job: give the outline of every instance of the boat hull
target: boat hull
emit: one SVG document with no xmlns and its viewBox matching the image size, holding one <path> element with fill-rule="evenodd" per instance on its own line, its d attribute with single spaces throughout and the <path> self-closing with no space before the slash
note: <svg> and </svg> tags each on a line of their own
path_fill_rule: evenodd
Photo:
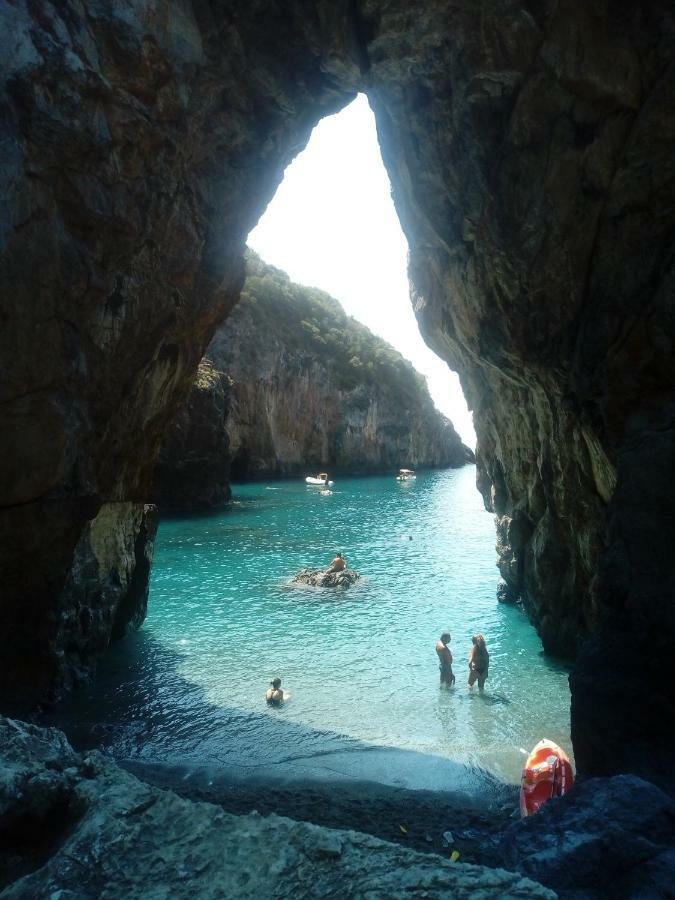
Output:
<svg viewBox="0 0 675 900">
<path fill-rule="evenodd" d="M 522 772 L 520 794 L 520 810 L 522 818 L 533 815 L 552 797 L 560 797 L 569 791 L 574 782 L 572 765 L 565 751 L 552 741 L 543 738 L 533 749 L 528 757 Z"/>
</svg>

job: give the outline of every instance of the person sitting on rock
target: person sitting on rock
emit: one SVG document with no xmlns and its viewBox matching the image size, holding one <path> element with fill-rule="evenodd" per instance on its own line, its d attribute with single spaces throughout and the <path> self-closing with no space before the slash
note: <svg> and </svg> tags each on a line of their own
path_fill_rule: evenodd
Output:
<svg viewBox="0 0 675 900">
<path fill-rule="evenodd" d="M 347 568 L 347 563 L 341 552 L 338 552 L 336 556 L 331 563 L 325 574 L 329 574 L 342 571 Z"/>
<path fill-rule="evenodd" d="M 469 669 L 468 688 L 471 690 L 475 682 L 478 681 L 479 692 L 483 692 L 485 682 L 488 676 L 489 660 L 489 654 L 486 647 L 484 638 L 482 634 L 477 634 L 472 637 L 473 646 L 469 658 Z"/>
<path fill-rule="evenodd" d="M 450 633 L 445 632 L 441 634 L 439 641 L 436 644 L 436 651 L 439 658 L 440 681 L 441 685 L 445 684 L 449 686 L 455 682 L 455 677 L 452 668 L 453 657 L 448 645 L 451 639 Z"/>
<path fill-rule="evenodd" d="M 284 701 L 284 692 L 281 686 L 281 680 L 279 677 L 275 677 L 270 683 L 270 687 L 266 690 L 266 701 L 271 704 L 278 705 Z"/>
</svg>

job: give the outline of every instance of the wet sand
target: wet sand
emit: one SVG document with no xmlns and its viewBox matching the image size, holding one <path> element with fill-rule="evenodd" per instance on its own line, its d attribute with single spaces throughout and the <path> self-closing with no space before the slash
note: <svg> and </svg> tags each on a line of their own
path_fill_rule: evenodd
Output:
<svg viewBox="0 0 675 900">
<path fill-rule="evenodd" d="M 498 865 L 489 838 L 510 823 L 517 806 L 517 787 L 496 782 L 492 792 L 473 794 L 462 791 L 417 790 L 365 780 L 347 779 L 343 777 L 324 778 L 271 774 L 246 775 L 224 767 L 134 761 L 119 762 L 139 778 L 159 787 L 172 790 L 183 797 L 215 803 L 229 813 L 244 814 L 256 811 L 262 815 L 275 814 L 332 828 L 356 830 L 421 851 L 449 856 L 455 850 L 459 851 L 461 861 L 490 865 Z"/>
</svg>

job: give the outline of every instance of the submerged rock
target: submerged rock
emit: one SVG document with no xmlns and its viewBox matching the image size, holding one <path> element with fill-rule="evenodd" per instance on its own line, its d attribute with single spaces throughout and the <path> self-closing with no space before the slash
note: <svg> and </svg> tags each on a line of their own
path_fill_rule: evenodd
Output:
<svg viewBox="0 0 675 900">
<path fill-rule="evenodd" d="M 0 718 L 0 888 L 3 898 L 47 897 L 98 898 L 191 898 L 379 897 L 402 898 L 413 895 L 431 898 L 553 898 L 555 894 L 521 875 L 474 865 L 454 865 L 438 857 L 418 853 L 357 832 L 329 829 L 272 815 L 234 816 L 211 804 L 190 801 L 143 783 L 97 752 L 84 756 L 74 752 L 61 732 Z"/>
<path fill-rule="evenodd" d="M 360 577 L 359 573 L 352 570 L 346 570 L 328 573 L 324 570 L 302 569 L 293 579 L 293 583 L 300 583 L 318 587 L 323 587 L 340 588 L 345 589 L 353 585 Z"/>
</svg>

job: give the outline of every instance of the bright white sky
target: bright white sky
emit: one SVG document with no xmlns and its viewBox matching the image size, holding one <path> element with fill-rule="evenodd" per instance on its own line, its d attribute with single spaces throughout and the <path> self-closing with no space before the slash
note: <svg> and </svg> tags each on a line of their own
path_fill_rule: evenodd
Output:
<svg viewBox="0 0 675 900">
<path fill-rule="evenodd" d="M 475 447 L 473 424 L 456 374 L 426 346 L 420 335 L 409 298 L 407 271 L 407 243 L 400 226 L 391 197 L 389 180 L 380 155 L 373 115 L 364 94 L 338 114 L 324 119 L 315 128 L 307 147 L 286 170 L 283 182 L 256 228 L 249 234 L 248 243 L 266 261 L 288 273 L 293 281 L 321 288 L 339 300 L 345 310 L 400 351 L 427 379 L 436 406 L 450 418 L 467 446 Z"/>
</svg>

